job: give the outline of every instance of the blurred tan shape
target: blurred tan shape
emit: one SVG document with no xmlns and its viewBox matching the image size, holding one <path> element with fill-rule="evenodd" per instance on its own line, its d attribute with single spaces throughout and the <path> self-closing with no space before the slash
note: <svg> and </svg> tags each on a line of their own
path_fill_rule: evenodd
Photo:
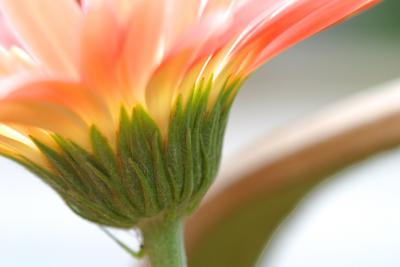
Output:
<svg viewBox="0 0 400 267">
<path fill-rule="evenodd" d="M 187 221 L 186 236 L 190 266 L 240 266 L 247 267 L 256 262 L 257 258 L 277 228 L 307 193 L 321 181 L 338 171 L 369 156 L 400 145 L 400 79 L 363 92 L 330 107 L 310 117 L 276 131 L 259 140 L 221 167 L 221 175 L 198 211 Z M 269 229 L 264 230 L 253 228 L 261 225 Z"/>
</svg>

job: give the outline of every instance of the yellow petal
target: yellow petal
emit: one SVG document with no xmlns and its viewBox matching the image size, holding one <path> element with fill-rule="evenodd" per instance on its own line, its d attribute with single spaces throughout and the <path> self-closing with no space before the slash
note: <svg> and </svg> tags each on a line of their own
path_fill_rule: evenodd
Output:
<svg viewBox="0 0 400 267">
<path fill-rule="evenodd" d="M 22 135 L 16 131 L 4 125 L 0 125 L 0 154 L 7 155 L 13 157 L 23 157 L 27 158 L 40 165 L 43 166 L 47 165 L 39 150 L 36 147 L 27 137 L 20 137 L 24 135 Z"/>
<path fill-rule="evenodd" d="M 168 119 L 173 99 L 177 92 L 179 86 L 193 66 L 200 64 L 216 51 L 223 41 L 219 39 L 225 35 L 225 25 L 229 25 L 230 19 L 220 12 L 216 12 L 212 15 L 205 17 L 177 40 L 173 48 L 151 76 L 146 89 L 146 100 L 149 111 L 159 123 L 164 123 Z M 194 85 L 198 77 L 193 76 L 194 80 L 192 82 Z"/>
<path fill-rule="evenodd" d="M 39 101 L 29 100 L 4 100 L 0 102 L 0 122 L 5 123 L 20 124 L 26 126 L 36 127 L 59 134 L 74 141 L 79 144 L 87 147 L 88 139 L 88 128 L 84 121 L 72 111 L 62 106 L 51 103 L 44 103 Z"/>
<path fill-rule="evenodd" d="M 3 102 L 34 102 L 38 104 L 59 106 L 59 108 L 67 111 L 77 117 L 86 125 L 91 125 L 95 124 L 108 138 L 113 139 L 115 134 L 115 128 L 113 122 L 113 115 L 105 102 L 105 98 L 100 96 L 94 91 L 89 89 L 81 84 L 64 82 L 60 81 L 43 80 L 28 83 L 15 89 L 4 98 L 3 97 Z"/>
</svg>

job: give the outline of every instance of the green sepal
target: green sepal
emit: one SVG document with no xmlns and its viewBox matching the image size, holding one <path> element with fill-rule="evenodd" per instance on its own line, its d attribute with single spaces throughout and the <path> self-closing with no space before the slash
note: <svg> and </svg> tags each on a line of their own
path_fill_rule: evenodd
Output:
<svg viewBox="0 0 400 267">
<path fill-rule="evenodd" d="M 192 89 L 192 94 L 184 100 L 182 96 L 178 96 L 171 112 L 167 133 L 165 137 L 155 121 L 142 106 L 137 105 L 130 111 L 123 106 L 120 111 L 120 119 L 114 145 L 110 142 L 94 124 L 88 134 L 90 141 L 90 148 L 85 148 L 59 135 L 52 136 L 58 147 L 51 147 L 33 138 L 35 144 L 47 159 L 51 167 L 47 168 L 39 166 L 25 158 L 16 159 L 30 170 L 39 176 L 58 192 L 72 210 L 84 218 L 101 225 L 122 228 L 131 228 L 150 219 L 164 217 L 170 219 L 182 217 L 191 212 L 200 202 L 216 175 L 220 160 L 224 133 L 232 101 L 240 85 L 240 81 L 227 83 L 215 99 L 211 100 L 213 82 L 202 82 Z"/>
</svg>

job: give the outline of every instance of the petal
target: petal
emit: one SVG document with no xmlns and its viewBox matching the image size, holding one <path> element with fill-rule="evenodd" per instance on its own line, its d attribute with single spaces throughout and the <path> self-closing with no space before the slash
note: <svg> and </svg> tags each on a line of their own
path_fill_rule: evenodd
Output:
<svg viewBox="0 0 400 267">
<path fill-rule="evenodd" d="M 0 101 L 0 122 L 39 128 L 50 132 L 59 134 L 72 140 L 77 143 L 87 147 L 88 141 L 88 127 L 81 118 L 71 111 L 64 107 L 49 103 L 44 103 L 37 101 L 29 100 L 7 101 Z"/>
<path fill-rule="evenodd" d="M 102 91 L 103 95 L 108 93 L 108 97 L 110 97 L 109 90 L 111 90 L 115 79 L 115 68 L 121 54 L 122 38 L 122 31 L 115 15 L 110 9 L 108 4 L 103 1 L 92 1 L 87 7 L 82 30 L 81 45 L 81 66 L 82 78 L 88 83 L 94 87 L 96 91 Z M 106 35 L 107 40 L 104 39 Z"/>
<path fill-rule="evenodd" d="M 328 0 L 315 1 L 311 0 L 284 0 L 279 2 L 260 0 L 250 0 L 236 9 L 234 15 L 236 22 L 231 26 L 240 29 L 241 33 L 234 38 L 233 45 L 230 47 L 223 63 L 228 64 L 232 56 L 243 55 L 243 50 L 248 55 L 247 62 L 247 67 L 243 66 L 246 70 L 242 75 L 246 75 L 257 67 L 263 62 L 272 56 L 271 51 L 274 50 L 274 55 L 293 44 L 339 21 L 367 5 L 378 2 L 377 0 L 356 0 L 342 1 L 338 0 L 334 1 Z M 286 41 L 274 47 L 280 47 L 276 50 L 270 48 L 270 43 L 275 42 L 276 39 L 283 39 L 282 34 L 292 32 L 291 34 L 285 34 L 285 40 L 290 35 L 298 35 L 297 39 L 292 37 L 292 41 Z M 293 33 L 295 27 L 295 33 Z"/>
<path fill-rule="evenodd" d="M 221 83 L 223 79 L 229 77 L 229 70 L 233 74 L 242 69 L 249 69 L 264 48 L 283 33 L 316 11 L 322 9 L 319 18 L 306 19 L 306 21 L 313 21 L 313 25 L 306 28 L 313 31 L 300 35 L 304 38 L 336 22 L 345 17 L 375 0 L 362 0 L 340 1 L 323 0 L 319 1 L 309 0 L 284 0 L 280 1 L 270 0 L 215 1 L 207 2 L 205 14 L 213 11 L 214 13 L 203 15 L 202 19 L 180 38 L 176 42 L 152 77 L 146 90 L 146 100 L 150 111 L 161 123 L 167 120 L 172 99 L 177 94 L 176 89 L 185 75 L 195 68 L 199 75 L 212 76 Z M 207 19 L 220 12 L 223 20 L 207 23 Z M 200 78 L 190 72 L 196 81 Z M 250 71 L 241 74 L 243 79 Z M 203 68 L 194 65 L 197 64 L 203 64 Z M 217 10 L 222 7 L 228 7 L 228 9 Z M 292 44 L 286 41 L 285 46 Z M 187 78 L 183 83 L 188 84 Z M 188 88 L 187 85 L 180 88 Z M 221 73 L 222 79 L 218 77 Z M 207 60 L 211 56 L 211 60 Z"/>
<path fill-rule="evenodd" d="M 94 124 L 102 130 L 107 136 L 111 136 L 114 128 L 113 128 L 111 116 L 105 104 L 94 94 L 83 86 L 79 84 L 70 83 L 58 81 L 40 81 L 27 84 L 15 90 L 5 97 L 2 101 L 11 102 L 34 102 L 45 105 L 55 105 L 72 113 L 88 125 L 92 125 Z"/>
<path fill-rule="evenodd" d="M 6 126 L 12 129 L 17 132 L 20 136 L 25 136 L 24 140 L 20 140 L 24 143 L 30 146 L 30 147 L 34 147 L 37 148 L 33 141 L 32 142 L 32 137 L 44 144 L 45 144 L 50 147 L 57 147 L 57 144 L 50 133 L 42 129 L 35 127 L 26 126 L 14 124 L 8 124 L 4 126 Z M 28 141 L 25 140 L 28 139 Z"/>
<path fill-rule="evenodd" d="M 30 71 L 37 68 L 33 60 L 22 50 L 15 46 L 10 49 L 4 49 L 0 46 L 0 79 L 7 77 L 11 75 L 27 71 Z"/>
<path fill-rule="evenodd" d="M 77 143 L 87 147 L 88 141 L 88 124 L 91 120 L 87 118 L 92 114 L 97 114 L 98 117 L 105 114 L 93 109 L 98 108 L 94 100 L 90 95 L 85 97 L 84 93 L 89 91 L 82 90 L 80 86 L 56 82 L 46 81 L 28 84 L 23 87 L 19 88 L 0 100 L 0 123 L 12 124 L 21 127 L 32 127 L 52 133 L 56 133 L 75 141 Z"/>
<path fill-rule="evenodd" d="M 9 126 L 2 124 L 0 124 L 0 134 L 14 140 L 24 144 L 28 146 L 34 147 L 34 144 L 29 137 L 22 134 L 16 130 Z"/>
<path fill-rule="evenodd" d="M 133 99 L 130 101 L 137 101 L 144 104 L 144 87 L 152 71 L 160 61 L 163 56 L 162 29 L 161 26 L 165 18 L 165 9 L 166 1 L 152 0 L 146 0 L 139 3 L 136 7 L 132 15 L 127 31 L 126 41 L 124 47 L 124 53 L 121 73 L 126 72 L 128 84 L 123 87 L 128 88 L 132 88 Z"/>
<path fill-rule="evenodd" d="M 224 9 L 213 10 L 213 13 L 203 16 L 201 20 L 178 39 L 167 54 L 164 60 L 153 76 L 153 80 L 161 73 L 168 69 L 170 73 L 166 75 L 167 82 L 179 83 L 180 79 L 184 76 L 187 69 L 191 66 L 203 61 L 209 57 L 214 55 L 219 50 L 230 44 L 235 37 L 239 36 L 245 29 L 262 11 L 268 14 L 273 12 L 278 5 L 272 0 L 264 0 L 257 9 L 253 8 L 250 12 L 233 14 L 232 12 L 228 12 Z M 218 6 L 222 7 L 222 3 L 218 2 Z M 170 71 L 174 67 L 176 71 Z M 150 87 L 148 93 L 152 93 Z M 149 95 L 148 100 L 152 101 Z"/>
<path fill-rule="evenodd" d="M 206 59 L 218 49 L 224 38 L 227 25 L 229 25 L 229 17 L 225 16 L 224 12 L 219 12 L 208 16 L 203 19 L 180 38 L 176 42 L 176 44 L 153 74 L 146 88 L 146 100 L 150 112 L 160 124 L 165 124 L 169 115 L 172 99 L 177 94 L 176 90 L 184 78 L 187 71 L 196 63 Z"/>
<path fill-rule="evenodd" d="M 323 0 L 319 1 L 307 0 L 284 0 L 280 1 L 266 0 L 247 0 L 237 2 L 234 6 L 232 13 L 233 21 L 226 32 L 230 41 L 223 44 L 224 48 L 216 55 L 207 68 L 205 72 L 207 75 L 213 74 L 214 78 L 226 68 L 233 69 L 231 65 L 234 60 L 237 65 L 237 71 L 244 70 L 240 75 L 245 76 L 247 75 L 271 56 L 272 47 L 275 47 L 274 54 L 278 53 L 289 46 L 325 28 L 351 14 L 363 7 L 379 1 L 373 0 L 333 1 Z M 297 24 L 303 25 L 303 31 L 296 25 L 297 33 L 303 32 L 297 40 L 287 41 L 283 44 L 275 45 L 270 48 L 265 48 L 276 39 L 284 39 L 279 37 Z M 307 26 L 312 31 L 305 34 L 305 20 L 315 24 Z M 315 12 L 319 12 L 320 17 L 311 19 L 307 16 Z M 240 60 L 233 59 L 235 57 L 240 58 Z M 338 12 L 339 8 L 343 12 Z"/>
<path fill-rule="evenodd" d="M 309 14 L 304 16 L 304 18 L 282 32 L 279 36 L 272 40 L 265 38 L 261 38 L 259 45 L 257 46 L 263 48 L 258 54 L 253 62 L 246 71 L 249 72 L 253 71 L 267 60 L 300 41 L 314 34 L 323 30 L 328 27 L 337 23 L 355 13 L 365 9 L 368 6 L 375 4 L 380 1 L 372 0 L 367 1 L 363 0 L 359 0 L 357 1 L 330 1 L 324 6 L 316 10 L 312 10 Z"/>
<path fill-rule="evenodd" d="M 0 124 L 0 155 L 5 155 L 13 158 L 17 158 L 21 156 L 29 159 L 42 166 L 46 165 L 45 161 L 38 150 L 34 147 L 18 140 L 13 138 L 13 135 L 10 136 L 9 130 L 5 131 L 4 130 L 6 126 Z"/>
<path fill-rule="evenodd" d="M 117 16 L 119 22 L 123 24 L 127 23 L 129 21 L 133 11 L 140 2 L 146 2 L 143 0 L 85 0 L 88 2 L 102 2 L 109 5 L 112 10 Z"/>
<path fill-rule="evenodd" d="M 104 102 L 112 116 L 110 121 L 119 122 L 119 113 L 121 104 L 127 101 L 129 97 L 129 87 L 125 73 L 120 68 L 120 63 L 122 58 L 123 52 L 124 31 L 115 14 L 110 7 L 108 1 L 92 1 L 86 7 L 86 13 L 82 30 L 81 45 L 81 71 L 82 79 L 92 93 Z M 103 39 L 107 35 L 107 42 Z"/>
<path fill-rule="evenodd" d="M 134 0 L 108 0 L 113 3 L 115 10 L 117 13 L 121 21 L 122 22 L 126 22 L 128 19 L 129 21 L 129 16 L 131 13 L 136 3 L 140 1 Z M 145 0 L 147 1 L 149 0 Z"/>
<path fill-rule="evenodd" d="M 187 31 L 190 27 L 194 26 L 196 22 L 200 20 L 202 9 L 201 0 L 168 0 L 168 3 L 165 7 L 165 20 L 163 24 L 163 35 L 165 46 L 165 50 L 169 50 L 171 46 L 177 39 L 181 34 Z"/>
<path fill-rule="evenodd" d="M 8 50 L 0 48 L 0 99 L 16 89 L 28 83 L 36 80 L 41 79 L 48 75 L 34 62 L 32 58 L 22 50 L 16 47 L 12 47 L 12 48 Z"/>
<path fill-rule="evenodd" d="M 0 124 L 0 154 L 1 152 L 1 147 L 9 150 L 13 152 L 24 156 L 30 158 L 40 158 L 38 151 L 35 145 L 31 139 L 27 136 L 10 126 L 4 124 Z"/>
<path fill-rule="evenodd" d="M 217 10 L 226 10 L 227 12 L 231 12 L 233 7 L 237 4 L 238 0 L 207 0 L 209 1 L 204 1 L 206 2 L 202 15 L 206 15 L 212 13 Z"/>
<path fill-rule="evenodd" d="M 18 44 L 18 42 L 15 36 L 12 31 L 9 27 L 4 19 L 4 17 L 0 12 L 0 46 L 7 49 Z"/>
<path fill-rule="evenodd" d="M 277 16 L 290 7 L 300 1 L 294 0 L 284 0 L 280 1 L 268 0 L 249 0 L 239 4 L 237 4 L 231 15 L 233 20 L 226 32 L 226 36 L 223 43 L 219 44 L 223 48 L 216 54 L 205 72 L 208 76 L 213 75 L 215 79 L 222 71 L 230 63 L 234 54 L 237 54 L 238 47 L 247 41 L 261 25 L 268 23 L 268 30 L 275 32 L 279 32 L 279 29 L 273 24 L 277 20 Z M 302 17 L 288 16 L 294 23 Z M 321 3 L 318 1 L 314 1 L 315 4 Z"/>
<path fill-rule="evenodd" d="M 79 35 L 81 24 L 82 13 L 79 6 L 75 1 L 67 0 L 1 0 L 0 3 L 1 10 L 23 44 L 32 55 L 47 67 L 56 72 L 64 74 L 76 75 L 78 70 L 79 54 Z"/>
</svg>

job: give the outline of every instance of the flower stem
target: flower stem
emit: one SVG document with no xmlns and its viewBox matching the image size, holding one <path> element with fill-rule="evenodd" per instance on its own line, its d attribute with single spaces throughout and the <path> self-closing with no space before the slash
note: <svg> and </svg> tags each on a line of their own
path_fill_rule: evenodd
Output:
<svg viewBox="0 0 400 267">
<path fill-rule="evenodd" d="M 141 226 L 143 236 L 145 253 L 146 253 L 148 262 L 151 267 L 187 267 L 184 245 L 183 232 L 183 224 L 182 219 L 175 219 L 173 220 L 152 220 Z"/>
</svg>

